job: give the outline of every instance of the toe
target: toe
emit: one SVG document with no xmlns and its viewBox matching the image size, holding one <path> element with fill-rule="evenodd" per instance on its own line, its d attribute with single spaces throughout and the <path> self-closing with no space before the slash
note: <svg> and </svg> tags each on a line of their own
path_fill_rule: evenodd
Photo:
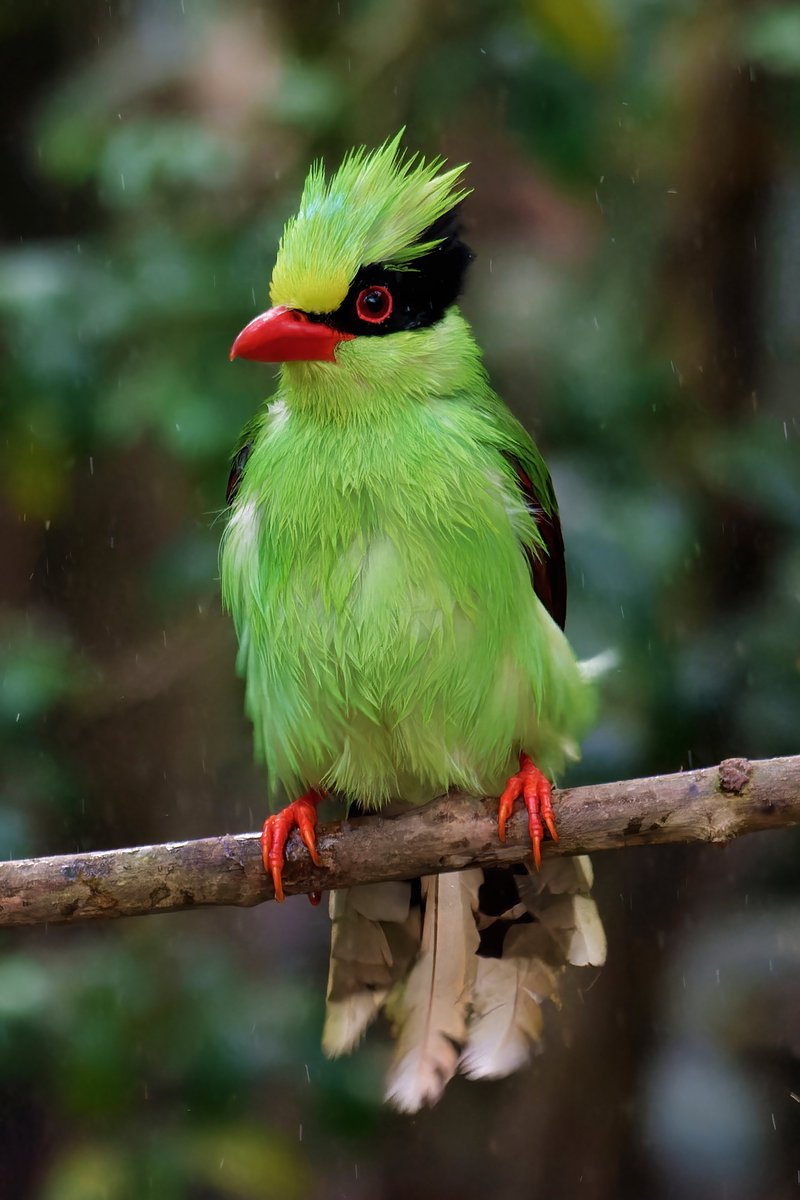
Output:
<svg viewBox="0 0 800 1200">
<path fill-rule="evenodd" d="M 285 899 L 282 882 L 282 876 L 283 862 L 276 864 L 271 867 L 270 872 L 272 878 L 275 895 L 275 899 L 278 903 L 282 903 Z"/>
</svg>

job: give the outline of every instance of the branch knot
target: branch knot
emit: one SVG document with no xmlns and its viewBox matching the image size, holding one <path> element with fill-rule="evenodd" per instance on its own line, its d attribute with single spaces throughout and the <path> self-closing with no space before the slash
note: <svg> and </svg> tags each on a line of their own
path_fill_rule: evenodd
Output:
<svg viewBox="0 0 800 1200">
<path fill-rule="evenodd" d="M 732 758 L 721 761 L 719 772 L 720 789 L 725 793 L 740 795 L 749 782 L 752 772 L 752 766 L 748 759 L 741 758 Z"/>
</svg>

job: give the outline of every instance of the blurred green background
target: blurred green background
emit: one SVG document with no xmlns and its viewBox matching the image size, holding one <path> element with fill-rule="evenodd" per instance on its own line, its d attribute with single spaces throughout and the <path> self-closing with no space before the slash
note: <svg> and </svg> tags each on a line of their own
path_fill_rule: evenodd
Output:
<svg viewBox="0 0 800 1200">
<path fill-rule="evenodd" d="M 406 123 L 408 147 L 471 162 L 466 236 L 477 253 L 465 302 L 498 388 L 541 441 L 559 491 L 572 581 L 568 630 L 582 655 L 617 646 L 622 666 L 605 682 L 603 714 L 572 780 L 601 781 L 800 749 L 800 5 L 732 0 L 444 0 L 306 0 L 293 4 L 203 0 L 7 1 L 0 12 L 0 101 L 4 116 L 1 231 L 0 570 L 0 852 L 10 858 L 255 829 L 264 815 L 264 783 L 252 762 L 232 632 L 219 607 L 216 556 L 229 459 L 238 432 L 270 386 L 270 369 L 227 363 L 232 337 L 263 306 L 276 243 L 312 157 L 380 141 Z M 700 847 L 607 854 L 596 861 L 597 894 L 610 935 L 608 968 L 575 976 L 561 1015 L 550 1014 L 547 1051 L 520 1077 L 490 1085 L 455 1083 L 435 1111 L 400 1119 L 379 1103 L 387 1040 L 379 1031 L 355 1059 L 331 1065 L 320 1054 L 328 917 L 301 899 L 252 911 L 201 911 L 83 927 L 4 931 L 0 975 L 0 1196 L 14 1200 L 298 1200 L 588 1196 L 617 1200 L 795 1198 L 800 1184 L 800 840 L 789 832 L 745 839 L 723 851 Z"/>
</svg>

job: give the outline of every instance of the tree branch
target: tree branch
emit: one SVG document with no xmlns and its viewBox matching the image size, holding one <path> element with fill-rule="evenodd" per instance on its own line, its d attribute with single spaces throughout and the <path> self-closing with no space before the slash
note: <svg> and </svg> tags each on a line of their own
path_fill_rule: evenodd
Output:
<svg viewBox="0 0 800 1200">
<path fill-rule="evenodd" d="M 240 834 L 186 842 L 0 863 L 0 925 L 27 925 L 137 915 L 208 905 L 251 906 L 275 897 L 262 865 L 257 834 Z M 751 762 L 730 758 L 717 767 L 664 776 L 561 790 L 554 795 L 560 842 L 545 844 L 545 854 L 575 854 L 636 845 L 693 842 L 724 843 L 742 834 L 800 824 L 800 756 Z M 526 817 L 520 812 L 509 823 L 505 845 L 497 837 L 497 801 L 453 793 L 426 806 L 389 819 L 376 814 L 318 828 L 318 847 L 323 867 L 315 869 L 295 832 L 289 841 L 284 882 L 286 893 L 301 893 L 461 869 L 474 864 L 487 865 L 520 862 L 530 851 Z"/>
</svg>

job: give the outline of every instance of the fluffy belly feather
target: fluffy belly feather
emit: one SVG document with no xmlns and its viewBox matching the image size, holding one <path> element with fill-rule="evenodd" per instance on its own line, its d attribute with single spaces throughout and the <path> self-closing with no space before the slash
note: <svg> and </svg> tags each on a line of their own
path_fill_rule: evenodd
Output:
<svg viewBox="0 0 800 1200">
<path fill-rule="evenodd" d="M 327 428 L 324 462 L 308 428 L 285 420 L 255 445 L 223 544 L 222 572 L 224 596 L 236 619 L 248 713 L 254 724 L 257 755 L 266 763 L 272 791 L 280 782 L 290 794 L 322 784 L 372 808 L 400 798 L 422 803 L 452 786 L 491 793 L 503 784 L 523 747 L 547 774 L 560 770 L 570 742 L 586 725 L 592 704 L 565 638 L 534 595 L 521 542 L 531 518 L 501 479 L 484 446 L 461 443 L 443 418 L 432 435 L 404 437 L 402 454 L 369 439 L 355 446 L 352 431 L 340 440 L 338 458 L 329 447 L 335 431 Z M 436 412 L 422 411 L 419 420 L 439 421 Z M 298 477 L 296 462 L 308 463 L 308 471 Z"/>
<path fill-rule="evenodd" d="M 280 781 L 289 792 L 323 784 L 370 808 L 398 799 L 421 804 L 452 786 L 490 793 L 502 785 L 523 745 L 548 766 L 559 766 L 564 754 L 563 740 L 552 731 L 558 727 L 536 701 L 537 685 L 557 657 L 564 659 L 568 674 L 574 664 L 563 636 L 536 600 L 521 568 L 507 597 L 483 597 L 472 589 L 465 599 L 444 573 L 431 570 L 425 580 L 413 571 L 388 536 L 365 541 L 354 540 L 338 559 L 324 589 L 319 587 L 318 564 L 298 564 L 266 604 L 251 607 L 242 646 L 242 664 L 247 680 L 247 709 L 256 729 L 258 752 L 266 763 L 271 782 Z"/>
</svg>

